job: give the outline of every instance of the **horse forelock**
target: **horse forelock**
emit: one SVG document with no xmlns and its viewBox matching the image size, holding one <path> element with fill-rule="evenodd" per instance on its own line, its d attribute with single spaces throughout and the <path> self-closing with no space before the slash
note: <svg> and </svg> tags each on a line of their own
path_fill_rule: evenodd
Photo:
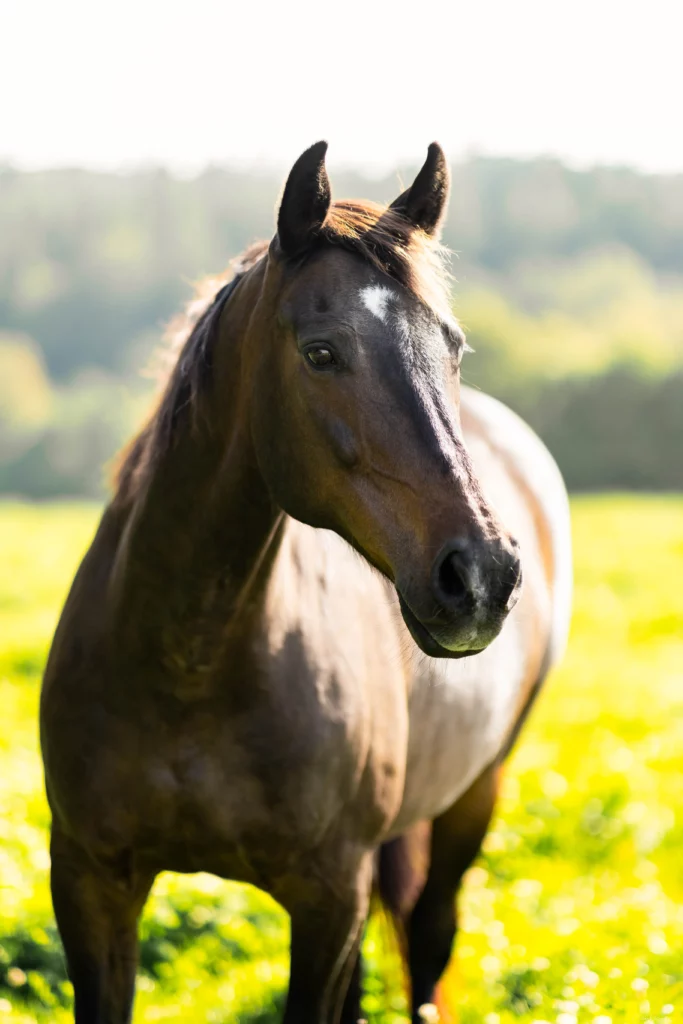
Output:
<svg viewBox="0 0 683 1024">
<path fill-rule="evenodd" d="M 333 203 L 321 230 L 321 236 L 328 243 L 356 253 L 383 274 L 397 282 L 412 293 L 446 323 L 452 321 L 450 302 L 451 275 L 449 269 L 450 251 L 435 238 L 416 228 L 400 212 L 368 200 L 340 200 Z"/>
</svg>

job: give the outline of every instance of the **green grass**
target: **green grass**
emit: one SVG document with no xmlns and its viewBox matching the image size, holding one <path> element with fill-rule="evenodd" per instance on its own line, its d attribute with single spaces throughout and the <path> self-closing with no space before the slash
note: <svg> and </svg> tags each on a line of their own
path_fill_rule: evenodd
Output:
<svg viewBox="0 0 683 1024">
<path fill-rule="evenodd" d="M 444 996 L 458 1008 L 462 1024 L 546 1021 L 561 1024 L 676 1021 L 683 1005 L 683 498 L 622 497 L 579 499 L 573 504 L 577 579 L 574 623 L 568 656 L 551 681 L 510 764 L 497 817 L 480 860 L 468 875 L 458 951 L 444 984 Z M 95 507 L 0 505 L 0 843 L 0 1021 L 67 1021 L 70 996 L 50 908 L 47 879 L 46 811 L 37 746 L 37 703 L 40 672 L 64 592 L 98 517 Z M 264 895 L 204 877 L 165 876 L 159 880 L 145 915 L 136 1021 L 268 1021 L 276 1019 L 287 977 L 287 921 Z M 378 921 L 365 945 L 372 968 L 364 1010 L 373 1021 L 385 1024 L 400 1013 L 396 959 L 385 952 L 385 935 Z"/>
</svg>

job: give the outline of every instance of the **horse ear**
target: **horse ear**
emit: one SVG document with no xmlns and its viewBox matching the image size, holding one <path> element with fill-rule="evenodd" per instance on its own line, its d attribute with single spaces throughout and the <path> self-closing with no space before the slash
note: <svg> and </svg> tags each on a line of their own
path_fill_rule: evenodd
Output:
<svg viewBox="0 0 683 1024">
<path fill-rule="evenodd" d="M 292 167 L 285 186 L 278 214 L 277 235 L 281 251 L 287 256 L 299 256 L 311 243 L 325 220 L 331 201 L 330 185 L 325 166 L 325 157 L 328 142 L 321 141 L 314 144 L 301 155 Z"/>
<path fill-rule="evenodd" d="M 416 226 L 433 237 L 439 234 L 446 211 L 450 187 L 450 173 L 445 155 L 438 143 L 432 142 L 428 149 L 428 154 L 424 164 L 411 186 L 406 190 L 391 204 L 390 208 L 400 213 Z"/>
</svg>

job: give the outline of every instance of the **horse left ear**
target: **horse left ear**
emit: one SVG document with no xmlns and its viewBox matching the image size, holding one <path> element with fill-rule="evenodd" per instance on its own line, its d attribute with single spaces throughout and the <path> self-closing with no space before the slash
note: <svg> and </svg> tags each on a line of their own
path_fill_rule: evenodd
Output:
<svg viewBox="0 0 683 1024">
<path fill-rule="evenodd" d="M 331 201 L 330 183 L 325 166 L 325 157 L 328 142 L 321 141 L 314 144 L 301 155 L 292 167 L 285 186 L 278 215 L 277 236 L 281 252 L 287 256 L 297 256 L 304 252 L 312 242 L 325 220 Z"/>
<path fill-rule="evenodd" d="M 406 190 L 391 204 L 390 209 L 399 212 L 417 227 L 432 236 L 438 236 L 445 216 L 450 188 L 450 175 L 447 161 L 444 152 L 438 143 L 434 142 L 429 146 L 426 161 L 411 186 Z"/>
</svg>

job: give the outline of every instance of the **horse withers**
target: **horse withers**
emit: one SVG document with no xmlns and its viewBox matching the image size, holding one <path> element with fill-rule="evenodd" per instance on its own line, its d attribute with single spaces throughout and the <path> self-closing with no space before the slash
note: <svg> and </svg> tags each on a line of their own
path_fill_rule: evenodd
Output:
<svg viewBox="0 0 683 1024">
<path fill-rule="evenodd" d="M 456 931 L 455 898 L 462 875 L 478 851 L 494 805 L 500 765 L 546 672 L 563 648 L 569 615 L 570 575 L 568 508 L 562 480 L 548 452 L 520 419 L 492 399 L 459 386 L 464 335 L 452 317 L 438 236 L 450 188 L 446 160 L 435 143 L 414 183 L 386 209 L 364 201 L 331 201 L 322 142 L 302 154 L 286 181 L 273 241 L 250 248 L 186 321 L 174 367 L 155 412 L 122 458 L 114 494 L 71 588 L 50 652 L 41 704 L 41 735 L 50 810 L 53 902 L 74 988 L 76 1024 L 126 1024 L 133 1010 L 137 920 L 157 873 L 205 871 L 260 887 L 281 903 L 291 919 L 291 969 L 284 1024 L 334 1024 L 359 1017 L 359 947 L 374 885 L 404 923 L 414 1013 L 433 997 Z"/>
</svg>

